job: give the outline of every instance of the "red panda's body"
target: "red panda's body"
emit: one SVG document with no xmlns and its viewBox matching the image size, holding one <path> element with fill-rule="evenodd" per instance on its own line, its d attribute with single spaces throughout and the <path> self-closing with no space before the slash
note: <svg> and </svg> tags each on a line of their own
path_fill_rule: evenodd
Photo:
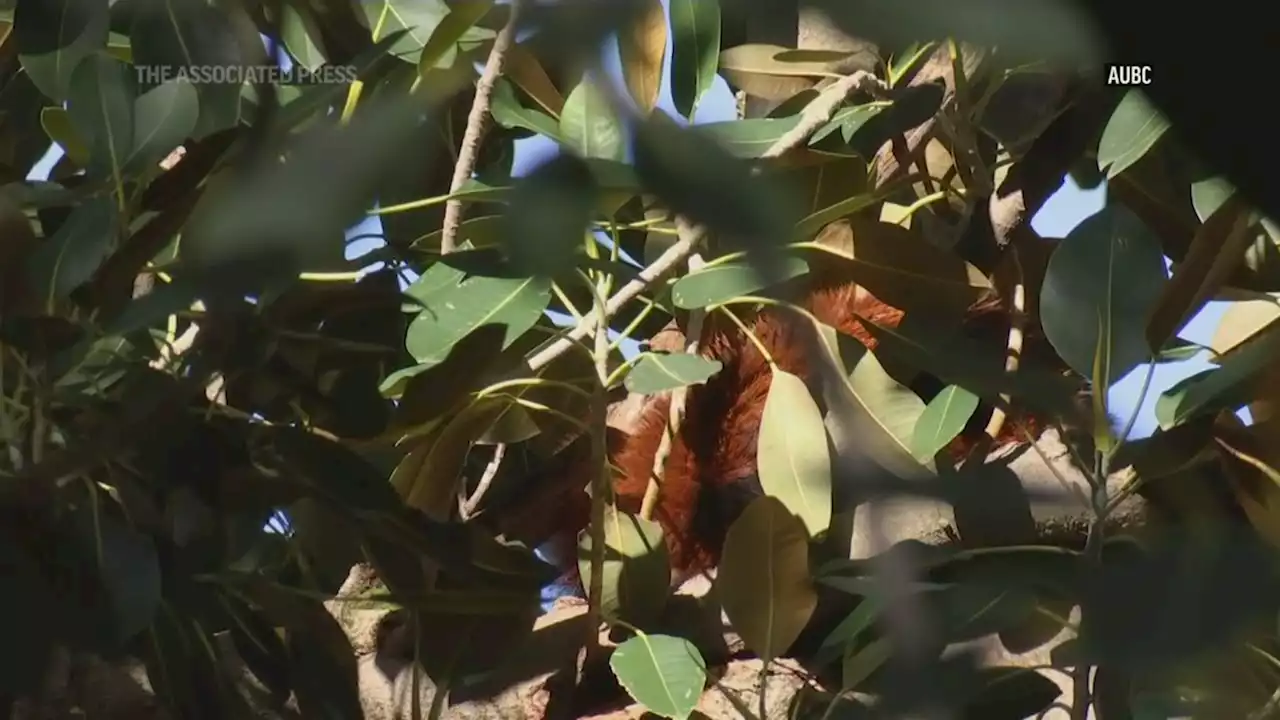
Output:
<svg viewBox="0 0 1280 720">
<path fill-rule="evenodd" d="M 736 324 L 719 312 L 707 316 L 700 347 L 703 354 L 722 363 L 722 369 L 705 383 L 689 388 L 684 417 L 664 469 L 660 499 L 655 514 L 667 540 L 675 583 L 716 565 L 726 531 L 747 503 L 762 492 L 756 473 L 756 451 L 759 428 L 772 376 L 769 363 Z M 669 396 L 650 399 L 630 434 L 610 448 L 610 460 L 617 471 L 614 488 L 619 508 L 638 513 L 668 420 Z M 899 325 L 904 314 L 848 282 L 810 289 L 802 305 L 820 321 L 875 349 L 876 342 L 859 318 L 890 328 Z M 809 339 L 800 334 L 813 332 L 811 325 L 789 311 L 767 308 L 750 315 L 738 315 L 781 369 L 800 377 L 816 390 L 816 369 L 808 355 Z M 588 524 L 589 502 L 584 492 L 575 489 L 571 498 L 560 497 L 556 511 L 566 531 L 556 541 L 555 555 L 572 559 L 576 533 Z M 995 343 L 1008 333 L 1011 314 L 993 295 L 974 305 L 964 323 L 971 332 L 976 326 Z M 964 432 L 947 449 L 952 458 L 963 457 L 983 433 L 990 411 L 980 409 Z M 1022 430 L 1038 433 L 1040 426 L 1033 417 L 1014 415 L 995 442 L 1002 446 L 1022 441 Z"/>
</svg>

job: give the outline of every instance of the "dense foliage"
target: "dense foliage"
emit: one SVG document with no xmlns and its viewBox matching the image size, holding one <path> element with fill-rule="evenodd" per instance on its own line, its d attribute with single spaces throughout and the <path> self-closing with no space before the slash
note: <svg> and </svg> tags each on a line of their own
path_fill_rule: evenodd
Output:
<svg viewBox="0 0 1280 720">
<path fill-rule="evenodd" d="M 792 307 L 778 288 L 819 268 L 862 285 L 915 320 L 895 328 L 870 326 L 879 348 L 859 353 L 807 315 L 822 359 L 847 381 L 826 419 L 802 383 L 776 372 L 761 428 L 760 480 L 769 496 L 753 503 L 728 533 L 717 596 L 745 647 L 768 662 L 782 655 L 812 618 L 820 586 L 868 599 L 821 643 L 842 677 L 796 707 L 814 717 L 854 716 L 874 694 L 885 711 L 921 703 L 962 704 L 985 717 L 1026 717 L 1057 698 L 1039 675 L 938 651 L 948 644 L 1033 625 L 1034 646 L 1071 627 L 1080 637 L 1055 648 L 1050 664 L 1083 679 L 1096 666 L 1092 700 L 1111 717 L 1244 717 L 1280 688 L 1277 472 L 1280 227 L 1255 209 L 1276 201 L 1251 187 L 1248 199 L 1212 168 L 1243 166 L 1190 147 L 1141 91 L 1101 86 L 1103 48 L 1065 4 L 1021 3 L 956 43 L 946 12 L 905 14 L 894 4 L 813 3 L 871 43 L 800 50 L 747 40 L 743 5 L 692 0 L 658 0 L 513 6 L 486 1 L 419 0 L 209 3 L 200 0 L 19 0 L 0 26 L 0 527 L 0 708 L 41 694 L 58 652 L 138 658 L 169 717 L 248 717 L 252 711 L 219 657 L 228 640 L 269 700 L 309 718 L 363 718 L 352 642 L 326 606 L 357 562 L 373 565 L 379 597 L 412 617 L 414 658 L 440 689 L 496 674 L 539 616 L 539 592 L 558 572 L 505 534 L 564 454 L 585 447 L 605 479 L 605 407 L 624 393 L 679 393 L 722 369 L 696 354 L 647 351 L 627 360 L 605 332 L 646 340 L 675 318 L 686 328 L 725 308 Z M 810 554 L 833 524 L 833 486 L 860 481 L 830 450 L 850 435 L 891 476 L 884 488 L 949 501 L 987 478 L 978 463 L 954 469 L 938 454 L 984 401 L 1065 419 L 1077 408 L 1076 386 L 1033 355 L 1009 365 L 1005 341 L 976 345 L 953 332 L 969 304 L 991 289 L 1024 296 L 1057 356 L 1092 386 L 1093 415 L 1107 417 L 1106 388 L 1134 369 L 1210 351 L 1214 366 L 1159 395 L 1156 436 L 1124 444 L 1106 421 L 1090 426 L 1087 542 L 974 548 L 906 541 L 874 558 L 837 558 L 810 569 Z M 689 718 L 709 676 L 700 646 L 655 622 L 670 594 L 660 526 L 609 506 L 607 483 L 593 483 L 594 521 L 579 558 L 594 612 L 626 635 L 608 663 L 624 691 L 662 717 Z M 1002 258 L 1038 242 L 1027 221 L 1068 172 L 1086 187 L 1108 181 L 1108 204 L 1019 276 L 1002 276 Z M 354 81 L 298 84 L 150 75 L 144 69 L 268 67 L 259 32 L 281 43 L 297 66 Z M 735 121 L 688 126 L 717 73 L 768 109 Z M 1108 515 L 1132 492 L 1173 507 L 1170 523 L 1106 537 Z M 556 140 L 565 152 L 522 177 L 512 177 L 513 141 L 536 134 Z M 1232 302 L 1207 349 L 1177 339 L 1177 331 L 1211 299 Z M 348 261 L 345 233 L 377 204 L 386 247 Z M 921 657 L 892 616 L 902 606 L 941 638 Z M 595 65 L 615 33 L 625 82 L 615 90 Z M 949 384 L 929 403 L 908 390 L 903 378 L 924 370 Z M 46 182 L 25 180 L 52 140 L 66 151 Z M 656 108 L 667 75 L 678 122 Z M 929 583 L 904 582 L 893 566 L 905 561 Z M 828 708 L 838 689 L 866 694 Z M 548 320 L 548 309 L 574 319 L 567 329 Z"/>
</svg>

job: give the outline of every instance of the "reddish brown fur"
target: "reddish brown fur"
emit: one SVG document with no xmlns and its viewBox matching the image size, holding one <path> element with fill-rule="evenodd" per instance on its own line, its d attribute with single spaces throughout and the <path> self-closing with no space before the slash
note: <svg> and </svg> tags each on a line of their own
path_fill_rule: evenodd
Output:
<svg viewBox="0 0 1280 720">
<path fill-rule="evenodd" d="M 703 493 L 745 481 L 755 477 L 757 436 L 772 375 L 768 363 L 758 350 L 729 319 L 718 313 L 706 318 L 702 353 L 723 363 L 722 369 L 704 384 L 690 388 L 683 422 L 664 469 L 662 490 L 655 516 L 667 537 L 674 577 L 678 580 L 716 565 L 724 535 L 733 518 L 699 515 L 708 512 Z M 660 397 L 649 403 L 632 434 L 611 451 L 611 461 L 618 470 L 614 489 L 621 510 L 638 512 L 667 422 L 670 398 Z M 873 350 L 877 342 L 858 319 L 859 315 L 890 329 L 901 323 L 903 313 L 848 283 L 811 292 L 805 307 L 820 321 L 854 337 Z M 781 369 L 805 379 L 813 390 L 815 379 L 805 349 L 809 341 L 797 333 L 813 331 L 790 312 L 767 309 L 743 320 Z M 557 513 L 576 532 L 587 525 L 588 507 L 584 494 L 562 501 Z M 987 414 L 979 413 L 966 431 L 947 449 L 954 458 L 966 454 L 986 424 Z M 999 322 L 1007 333 L 1010 314 L 996 300 L 989 299 L 971 308 L 969 320 L 985 315 Z M 1007 424 L 997 443 L 1003 445 L 1020 441 L 1019 425 L 1038 432 L 1034 418 L 1020 417 Z"/>
</svg>

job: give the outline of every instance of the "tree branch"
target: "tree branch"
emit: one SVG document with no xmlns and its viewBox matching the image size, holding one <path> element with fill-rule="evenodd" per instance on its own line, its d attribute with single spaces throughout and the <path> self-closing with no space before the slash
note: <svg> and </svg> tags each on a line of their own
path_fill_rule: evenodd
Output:
<svg viewBox="0 0 1280 720">
<path fill-rule="evenodd" d="M 497 81 L 501 75 L 506 57 L 514 41 L 522 0 L 513 0 L 510 4 L 509 19 L 496 38 L 478 82 L 450 187 L 450 196 L 455 195 L 472 176 L 483 140 L 488 128 L 492 95 Z M 441 254 L 448 254 L 456 249 L 462 214 L 462 202 L 458 199 L 449 199 L 446 204 L 442 227 Z"/>
</svg>

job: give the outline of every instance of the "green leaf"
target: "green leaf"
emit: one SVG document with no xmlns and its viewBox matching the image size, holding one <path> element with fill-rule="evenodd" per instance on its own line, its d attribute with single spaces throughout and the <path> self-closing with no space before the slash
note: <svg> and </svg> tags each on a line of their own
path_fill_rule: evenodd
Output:
<svg viewBox="0 0 1280 720">
<path fill-rule="evenodd" d="M 854 646 L 855 641 L 871 628 L 879 616 L 882 609 L 882 602 L 873 596 L 862 597 L 855 609 L 847 615 L 823 641 L 815 656 L 814 663 L 820 666 L 843 657 L 847 649 Z"/>
<path fill-rule="evenodd" d="M 88 165 L 90 154 L 89 149 L 84 140 L 75 129 L 66 110 L 60 107 L 46 107 L 41 112 L 41 124 L 46 133 L 52 141 L 58 144 L 72 161 L 81 166 Z"/>
<path fill-rule="evenodd" d="M 1099 143 L 1097 156 L 1099 169 L 1106 171 L 1108 179 L 1113 178 L 1140 160 L 1156 143 L 1170 127 L 1169 121 L 1154 107 L 1139 90 L 1130 90 L 1121 101 L 1106 125 Z"/>
<path fill-rule="evenodd" d="M 668 552 L 661 525 L 609 506 L 605 511 L 604 521 L 606 550 L 603 574 L 602 610 L 607 617 L 620 620 L 634 626 L 646 626 L 657 620 L 670 593 L 671 573 Z M 582 533 L 578 548 L 578 564 L 584 586 L 591 587 L 591 533 Z"/>
<path fill-rule="evenodd" d="M 214 184 L 200 200 L 183 235 L 179 254 L 194 270 L 218 273 L 221 277 L 247 284 L 274 277 L 287 279 L 302 271 L 329 264 L 342 257 L 344 230 L 365 215 L 387 174 L 406 170 L 396 170 L 406 139 L 415 137 L 434 98 L 421 91 L 411 96 L 369 99 L 345 126 L 334 120 L 297 137 L 284 163 L 273 164 L 247 176 L 238 174 L 212 178 Z M 331 182 L 337 172 L 342 173 L 343 183 Z"/>
<path fill-rule="evenodd" d="M 579 158 L 568 154 L 561 154 L 543 163 L 517 182 L 502 220 L 499 236 L 514 267 L 528 274 L 553 277 L 572 269 L 585 244 L 600 192 L 591 169 Z"/>
<path fill-rule="evenodd" d="M 691 716 L 704 688 L 706 680 L 705 662 L 697 648 L 686 639 L 664 635 L 649 635 L 641 632 L 617 647 L 610 659 L 610 666 L 618 680 L 632 698 L 651 713 L 674 720 L 684 720 Z"/>
<path fill-rule="evenodd" d="M 843 387 L 823 388 L 827 408 L 842 406 L 847 411 L 838 413 L 828 411 L 827 422 L 832 437 L 838 441 L 842 438 L 856 438 L 860 448 L 883 467 L 903 478 L 924 478 L 932 476 L 932 462 L 920 463 L 910 452 L 910 442 L 925 405 L 916 394 L 889 375 L 875 355 L 856 339 L 824 324 L 819 324 L 817 329 L 824 349 L 837 366 L 844 369 L 854 366 Z M 848 421 L 849 426 L 844 426 L 841 421 Z"/>
<path fill-rule="evenodd" d="M 1146 321 L 1168 280 L 1160 242 L 1138 218 L 1122 206 L 1108 206 L 1082 223 L 1056 245 L 1047 268 L 1041 296 L 1041 318 L 1047 338 L 1069 366 L 1086 378 L 1093 377 L 1095 356 L 1100 352 L 1105 382 L 1113 383 L 1132 369 L 1151 360 L 1153 353 L 1145 338 Z"/>
<path fill-rule="evenodd" d="M 37 247 L 28 260 L 28 276 L 32 289 L 40 299 L 49 314 L 53 314 L 54 302 L 67 297 L 76 288 L 91 278 L 114 247 L 117 234 L 118 212 L 114 197 L 100 196 L 76 206 L 54 236 Z"/>
<path fill-rule="evenodd" d="M 172 79 L 180 71 L 201 71 L 194 79 L 199 98 L 200 118 L 193 138 L 199 139 L 215 132 L 235 126 L 241 120 L 241 74 L 235 70 L 244 67 L 246 62 L 231 21 L 224 12 L 200 0 L 137 0 L 130 34 L 135 67 L 143 72 L 144 85 L 149 86 Z"/>
<path fill-rule="evenodd" d="M 113 634 L 116 641 L 123 644 L 146 629 L 151 623 L 161 603 L 161 573 L 156 547 L 151 538 L 141 533 L 110 514 L 100 512 L 93 521 L 96 526 L 96 539 L 91 538 L 98 552 L 100 577 L 108 596 L 113 612 Z M 93 534 L 93 526 L 85 528 Z"/>
<path fill-rule="evenodd" d="M 475 25 L 488 14 L 494 4 L 494 0 L 471 0 L 455 4 L 434 28 L 423 47 L 418 62 L 419 74 L 425 75 L 434 68 L 453 65 L 456 59 L 458 43 L 468 38 L 478 41 L 494 34 L 485 28 L 476 29 Z"/>
<path fill-rule="evenodd" d="M 372 31 L 374 40 L 380 40 L 392 32 L 405 32 L 390 50 L 391 54 L 401 59 L 416 65 L 424 48 L 437 28 L 450 12 L 450 6 L 442 0 L 361 0 L 359 5 L 367 24 Z"/>
<path fill-rule="evenodd" d="M 947 446 L 963 429 L 976 410 L 980 399 L 974 394 L 956 385 L 950 385 L 927 404 L 917 421 L 911 443 L 911 450 L 914 457 L 922 462 L 928 462 L 938 452 Z"/>
<path fill-rule="evenodd" d="M 1208 220 L 1211 215 L 1235 193 L 1235 188 L 1223 177 L 1212 177 L 1207 179 L 1192 183 L 1191 188 L 1192 203 L 1197 215 L 1202 223 Z"/>
<path fill-rule="evenodd" d="M 786 189 L 762 175 L 755 174 L 746 160 L 735 157 L 694 130 L 680 128 L 668 117 L 656 113 L 633 125 L 634 170 L 645 186 L 675 212 L 705 226 L 732 241 L 733 249 L 774 250 L 788 237 L 795 223 L 795 208 Z"/>
<path fill-rule="evenodd" d="M 282 8 L 281 23 L 282 40 L 294 64 L 313 71 L 328 62 L 323 53 L 312 38 L 319 36 L 319 30 L 311 26 L 306 16 L 296 10 L 291 4 L 285 3 Z"/>
<path fill-rule="evenodd" d="M 812 537 L 828 529 L 832 511 L 832 485 L 831 462 L 822 414 L 804 381 L 797 376 L 774 368 L 763 412 L 757 444 L 757 465 L 759 480 L 765 492 L 781 501 L 788 510 L 800 518 Z"/>
<path fill-rule="evenodd" d="M 670 76 L 672 96 L 676 110 L 693 122 L 699 103 L 716 79 L 721 41 L 721 24 L 719 0 L 670 0 L 669 12 L 672 37 L 672 52 Z"/>
<path fill-rule="evenodd" d="M 716 360 L 686 353 L 644 353 L 626 376 L 624 383 L 627 389 L 633 393 L 648 395 L 696 384 L 702 384 L 722 368 L 722 363 Z"/>
<path fill-rule="evenodd" d="M 800 115 L 781 118 L 755 118 L 724 122 L 709 123 L 697 126 L 696 131 L 707 135 L 733 156 L 741 158 L 759 158 L 783 136 L 798 124 Z"/>
<path fill-rule="evenodd" d="M 1280 349 L 1280 326 L 1274 325 L 1260 332 L 1246 343 L 1221 359 L 1219 367 L 1198 373 L 1179 382 L 1161 394 L 1156 403 L 1155 416 L 1161 428 L 1167 431 L 1195 417 L 1224 410 L 1234 410 L 1248 403 L 1256 391 L 1253 383 L 1262 371 L 1272 366 Z"/>
<path fill-rule="evenodd" d="M 507 332 L 503 344 L 504 349 L 534 325 L 549 305 L 551 294 L 551 280 L 544 278 L 516 278 L 472 277 L 455 287 L 447 287 L 434 293 L 424 302 L 428 307 L 413 320 L 407 331 L 406 349 L 420 363 L 441 362 L 455 343 L 481 325 L 492 324 L 504 326 Z"/>
<path fill-rule="evenodd" d="M 591 81 L 584 79 L 566 98 L 559 125 L 559 138 L 582 158 L 599 158 L 623 162 L 626 158 L 626 148 L 621 121 L 613 111 L 604 95 Z"/>
<path fill-rule="evenodd" d="M 505 128 L 520 128 L 548 137 L 561 143 L 565 143 L 561 136 L 560 127 L 556 119 L 541 111 L 525 107 L 521 104 L 511 83 L 504 79 L 499 79 L 495 86 L 492 102 L 492 114 L 495 122 Z"/>
<path fill-rule="evenodd" d="M 14 9 L 14 33 L 20 60 L 24 69 L 34 85 L 47 96 L 57 101 L 68 99 L 72 73 L 83 60 L 106 47 L 109 29 L 109 7 L 99 0 L 19 0 Z"/>
<path fill-rule="evenodd" d="M 808 145 L 814 146 L 836 131 L 840 130 L 842 139 L 847 143 L 851 142 L 859 130 L 871 120 L 893 105 L 892 103 L 882 102 L 873 102 L 868 104 L 843 108 L 836 112 L 831 121 L 817 130 L 810 139 Z"/>
<path fill-rule="evenodd" d="M 809 622 L 817 605 L 817 595 L 809 576 L 809 536 L 803 521 L 795 516 L 775 497 L 764 495 L 752 501 L 730 528 L 726 536 L 716 580 L 716 587 L 724 612 L 746 646 L 767 663 L 785 653 Z"/>
<path fill-rule="evenodd" d="M 72 74 L 69 90 L 69 117 L 78 134 L 86 140 L 90 151 L 90 169 L 113 182 L 117 192 L 123 193 L 122 185 L 125 162 L 134 148 L 134 104 L 137 97 L 137 90 L 131 67 L 106 55 L 94 55 L 81 63 Z"/>
<path fill-rule="evenodd" d="M 391 424 L 396 428 L 408 428 L 428 423 L 453 410 L 474 389 L 475 381 L 492 367 L 499 355 L 506 330 L 497 325 L 482 325 L 455 344 L 442 362 L 432 366 L 419 365 L 400 372 L 399 377 L 403 390 Z M 393 382 L 394 375 L 384 382 L 384 387 Z"/>
<path fill-rule="evenodd" d="M 677 281 L 672 288 L 672 301 L 678 307 L 684 309 L 700 309 L 726 302 L 733 299 L 751 294 L 773 283 L 795 278 L 808 272 L 808 264 L 800 258 L 787 257 L 773 266 L 774 277 L 765 278 L 757 268 L 745 262 L 733 262 L 718 264 L 695 271 Z"/>
<path fill-rule="evenodd" d="M 148 169 L 159 162 L 194 133 L 199 119 L 199 104 L 198 93 L 193 84 L 183 79 L 175 79 L 156 87 L 137 98 L 134 105 L 133 149 L 126 161 L 126 171 L 136 172 Z"/>
</svg>

